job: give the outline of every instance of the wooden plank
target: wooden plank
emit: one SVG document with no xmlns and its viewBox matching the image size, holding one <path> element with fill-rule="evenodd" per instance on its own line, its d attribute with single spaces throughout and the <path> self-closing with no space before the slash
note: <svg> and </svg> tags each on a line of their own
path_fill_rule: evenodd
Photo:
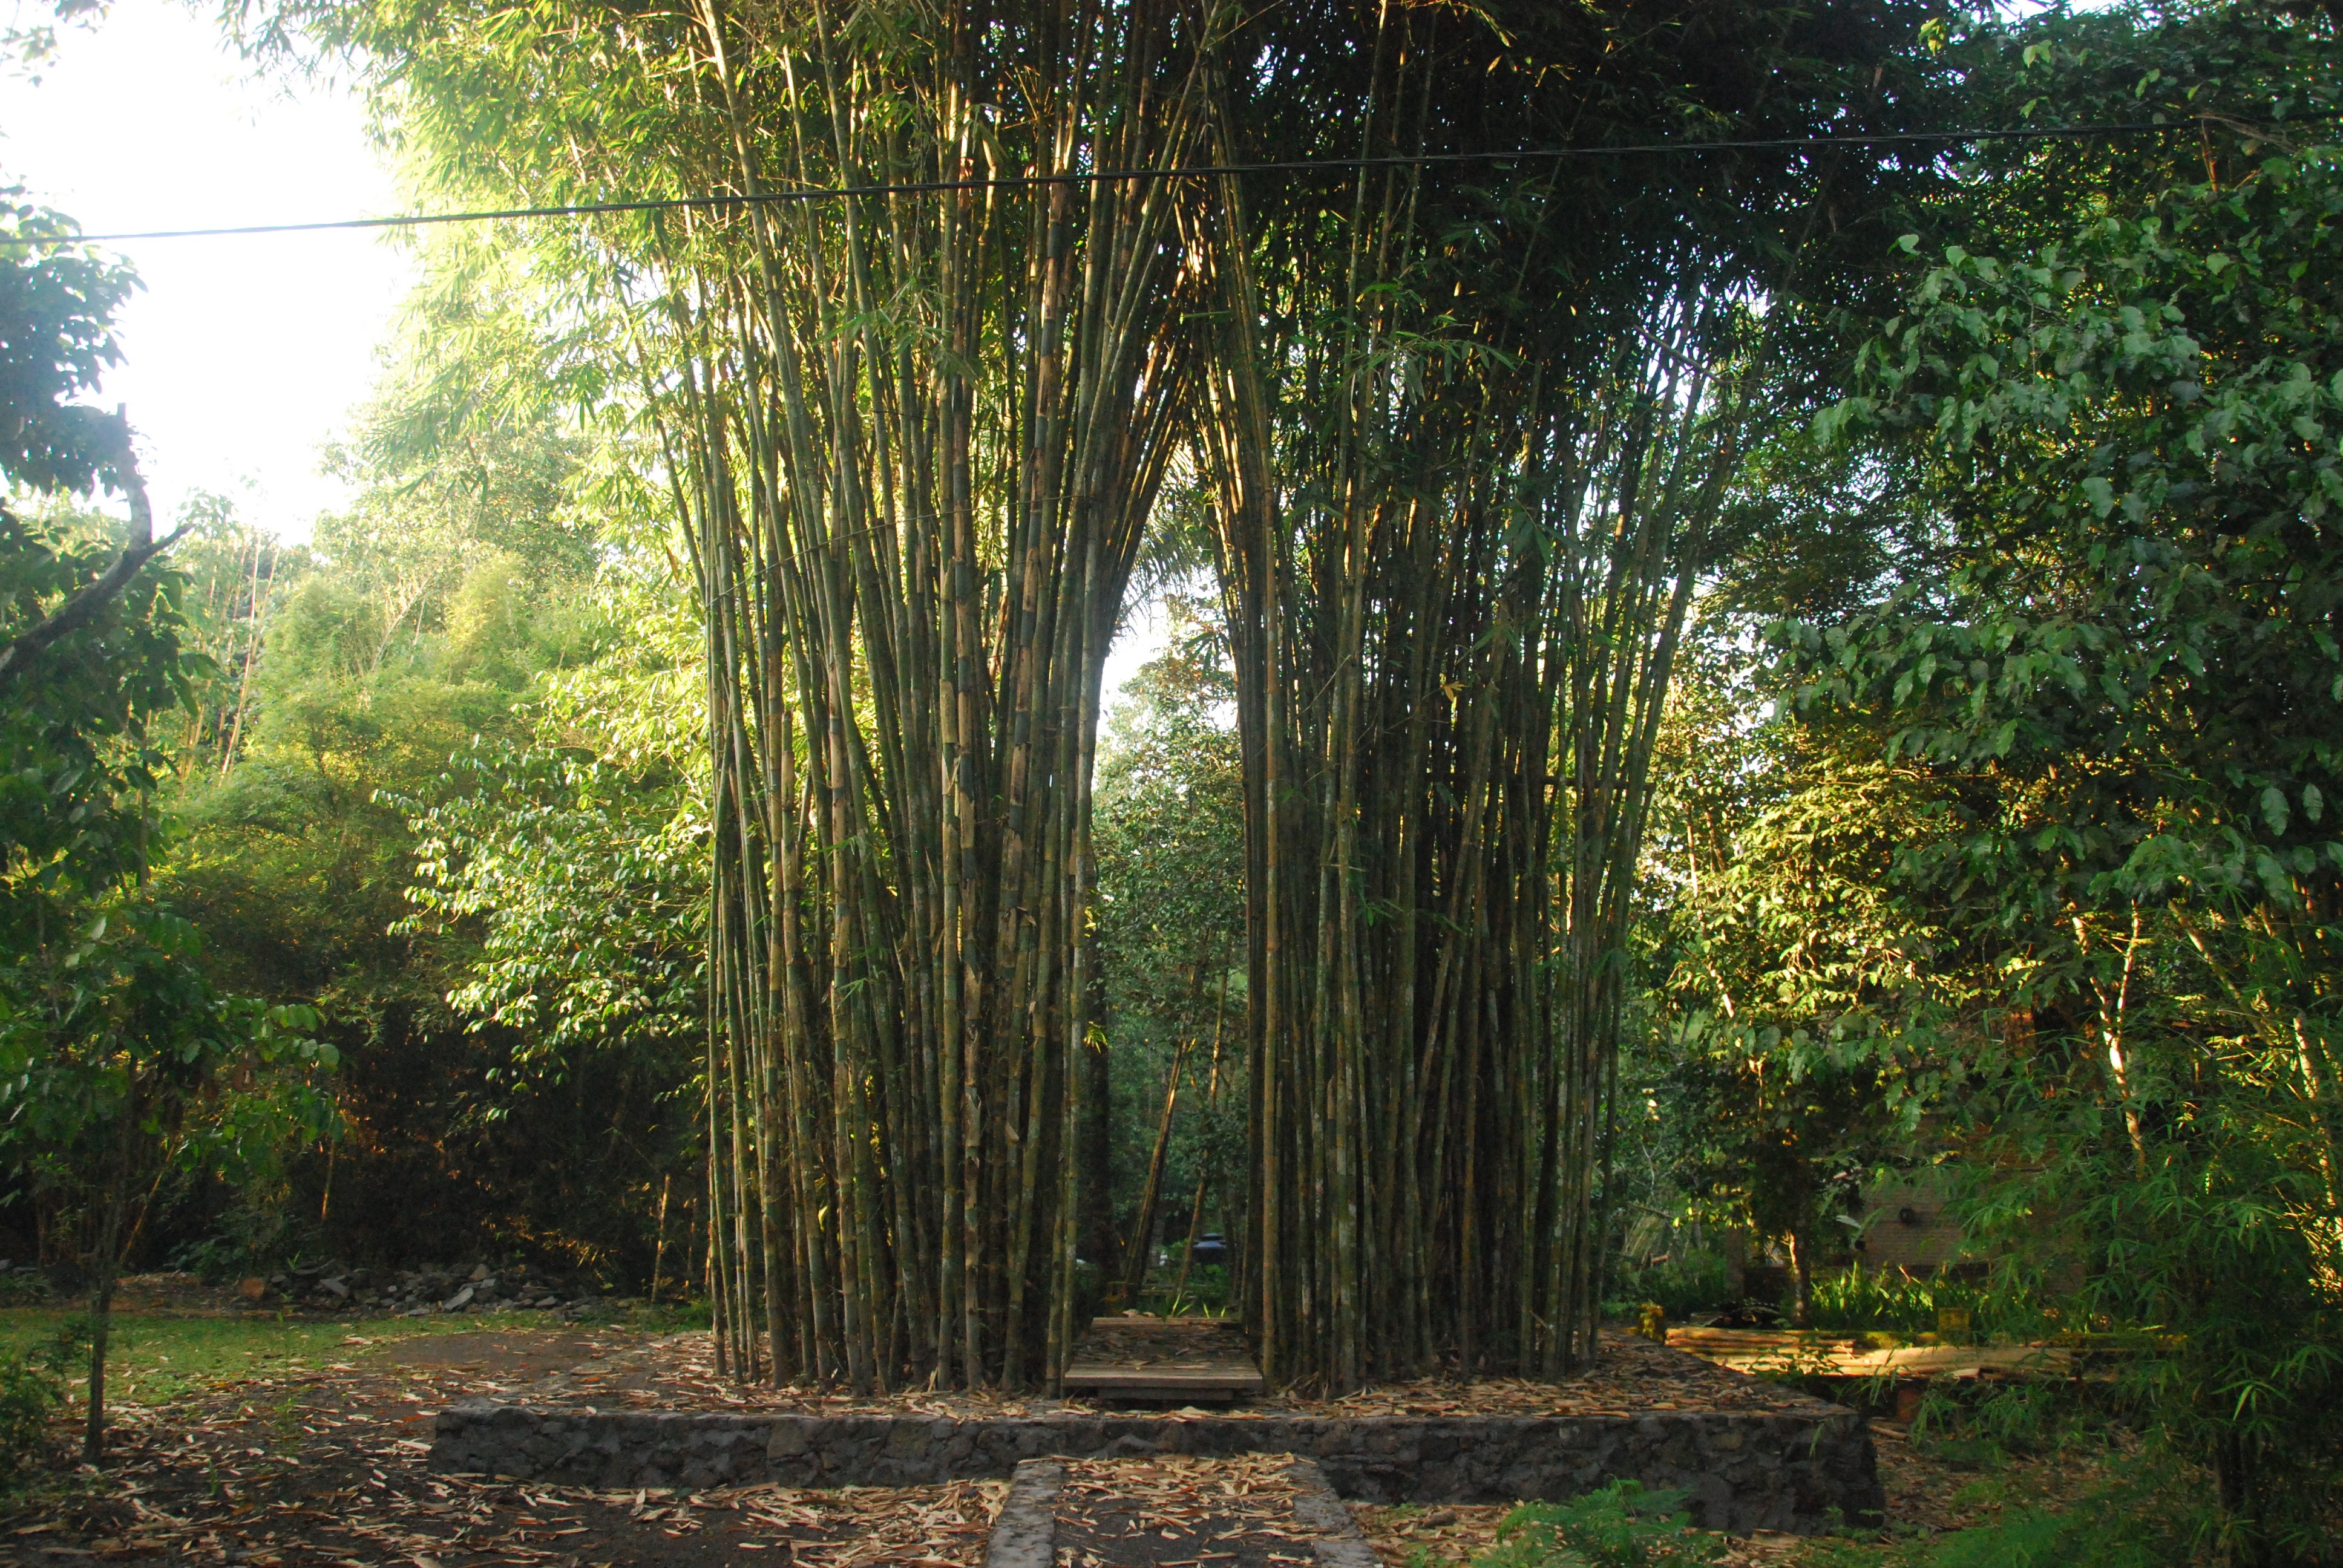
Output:
<svg viewBox="0 0 2343 1568">
<path fill-rule="evenodd" d="M 1230 1361 L 1162 1362 L 1153 1362 L 1086 1358 L 1073 1362 L 1068 1373 L 1100 1374 L 1109 1372 L 1195 1376 L 1232 1376 L 1258 1379 L 1259 1371 L 1248 1362 Z"/>
<path fill-rule="evenodd" d="M 1710 1329 L 1670 1329 L 1667 1343 L 1735 1371 L 1785 1370 L 1826 1376 L 1955 1375 L 1982 1372 L 2065 1373 L 2073 1367 L 2072 1354 L 2060 1347 L 2027 1344 L 1987 1346 L 1919 1344 L 1872 1347 L 1862 1344 L 1864 1336 L 1773 1331 L 1728 1331 Z"/>
<path fill-rule="evenodd" d="M 1093 1317 L 1089 1325 L 1091 1330 L 1111 1329 L 1141 1329 L 1151 1332 L 1161 1330 L 1200 1332 L 1238 1328 L 1241 1321 L 1233 1317 L 1193 1316 L 1162 1318 L 1127 1314 Z"/>
<path fill-rule="evenodd" d="M 1093 1398 L 1186 1403 L 1212 1402 L 1229 1403 L 1257 1397 L 1260 1392 L 1257 1386 L 1232 1383 L 1205 1383 L 1121 1380 L 1078 1383 L 1069 1381 L 1065 1386 L 1069 1394 L 1083 1394 Z"/>
<path fill-rule="evenodd" d="M 1258 1387 L 1262 1381 L 1259 1372 L 1248 1367 L 1220 1366 L 1193 1368 L 1168 1367 L 1138 1367 L 1109 1363 L 1091 1363 L 1069 1368 L 1065 1374 L 1067 1380 L 1135 1382 L 1140 1381 L 1157 1381 L 1168 1382 L 1232 1383 Z"/>
<path fill-rule="evenodd" d="M 1064 1376 L 1066 1392 L 1111 1399 L 1190 1403 L 1227 1402 L 1260 1396 L 1263 1384 L 1239 1325 L 1225 1318 L 1158 1319 L 1135 1314 L 1093 1318 Z"/>
</svg>

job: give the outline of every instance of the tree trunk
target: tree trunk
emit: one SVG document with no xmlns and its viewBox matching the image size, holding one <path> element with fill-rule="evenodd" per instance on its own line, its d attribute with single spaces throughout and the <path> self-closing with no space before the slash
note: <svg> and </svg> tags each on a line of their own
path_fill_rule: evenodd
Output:
<svg viewBox="0 0 2343 1568">
<path fill-rule="evenodd" d="M 1803 1221 L 1790 1230 L 1789 1241 L 1794 1281 L 1793 1325 L 1800 1330 L 1813 1327 L 1813 1264 L 1814 1240 L 1810 1225 Z"/>
<path fill-rule="evenodd" d="M 1103 1278 L 1119 1270 L 1122 1261 L 1117 1254 L 1111 1182 L 1112 1119 L 1111 1052 L 1101 1039 L 1089 1043 L 1081 1052 L 1081 1125 L 1082 1252 Z"/>
<path fill-rule="evenodd" d="M 1137 1306 L 1155 1231 L 1156 1215 L 1182 1073 L 1193 1042 L 1183 1040 L 1175 1050 L 1136 1218 L 1131 1231 L 1122 1272 L 1122 1289 L 1126 1305 Z"/>
<path fill-rule="evenodd" d="M 141 1098 L 135 1077 L 114 1134 L 104 1201 L 104 1216 L 92 1261 L 91 1298 L 91 1345 L 82 1462 L 94 1465 L 102 1461 L 106 1419 L 106 1382 L 112 1301 L 117 1272 L 117 1250 L 127 1205 L 132 1172 L 132 1153 L 141 1113 Z"/>
</svg>

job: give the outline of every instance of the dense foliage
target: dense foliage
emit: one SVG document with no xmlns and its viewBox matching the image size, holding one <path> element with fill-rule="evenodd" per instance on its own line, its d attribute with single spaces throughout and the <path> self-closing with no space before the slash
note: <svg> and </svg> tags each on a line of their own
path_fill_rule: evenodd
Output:
<svg viewBox="0 0 2343 1568">
<path fill-rule="evenodd" d="M 168 762 L 160 732 L 209 665 L 185 645 L 180 576 L 158 559 L 177 536 L 157 539 L 126 418 L 77 403 L 116 356 L 112 317 L 131 284 L 126 272 L 71 245 L 71 225 L 48 214 L 10 207 L 14 233 L 55 241 L 0 256 L 0 343 L 7 347 L 0 396 L 0 476 L 41 510 L 29 519 L 0 503 L 0 1147 L 13 1178 L 8 1194 L 32 1209 L 46 1248 L 90 1273 L 94 1310 L 84 1457 L 102 1452 L 108 1314 L 116 1269 L 177 1177 L 249 1174 L 329 1127 L 333 1112 L 314 1081 L 334 1055 L 308 1036 L 317 1016 L 307 1006 L 224 993 L 200 960 L 200 933 L 156 894 L 147 875 L 165 832 L 158 798 Z M 128 527 L 74 511 L 60 492 L 86 491 L 104 482 L 128 500 Z M 21 1406 L 38 1388 L 20 1380 L 9 1392 Z"/>
<path fill-rule="evenodd" d="M 1178 1297 L 1201 1236 L 1234 1232 L 1244 1179 L 1245 1083 L 1240 1071 L 1244 1010 L 1242 774 L 1224 652 L 1198 606 L 1175 598 L 1166 607 L 1169 649 L 1124 685 L 1124 699 L 1101 734 L 1096 832 L 1101 879 L 1097 912 L 1104 997 L 1103 1021 L 1111 1073 L 1107 1168 L 1091 1178 L 1105 1199 L 1106 1233 L 1090 1255 L 1116 1271 L 1124 1300 L 1140 1306 L 1150 1263 L 1159 1247 L 1175 1259 L 1169 1288 Z"/>
</svg>

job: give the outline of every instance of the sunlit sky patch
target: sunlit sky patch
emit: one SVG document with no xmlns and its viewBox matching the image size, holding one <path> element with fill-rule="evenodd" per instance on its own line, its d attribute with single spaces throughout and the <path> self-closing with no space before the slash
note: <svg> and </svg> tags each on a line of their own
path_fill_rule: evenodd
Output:
<svg viewBox="0 0 2343 1568">
<path fill-rule="evenodd" d="M 103 400 L 127 405 L 158 512 L 168 518 L 196 489 L 230 494 L 242 518 L 291 539 L 306 539 L 317 511 L 338 504 L 343 487 L 318 472 L 318 453 L 374 382 L 377 350 L 409 285 L 406 253 L 372 234 L 136 242 L 121 246 L 146 285 L 122 318 L 127 361 L 109 377 Z M 385 213 L 398 209 L 394 181 L 375 156 L 355 94 L 263 79 L 222 45 L 215 22 L 169 0 L 116 0 L 95 28 L 68 28 L 37 83 L 0 78 L 0 181 L 28 186 L 32 198 L 74 217 L 85 232 L 235 224 L 316 216 Z"/>
</svg>

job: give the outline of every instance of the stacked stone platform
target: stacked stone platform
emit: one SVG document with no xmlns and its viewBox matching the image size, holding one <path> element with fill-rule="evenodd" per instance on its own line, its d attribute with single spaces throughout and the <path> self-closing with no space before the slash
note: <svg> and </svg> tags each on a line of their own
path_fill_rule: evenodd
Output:
<svg viewBox="0 0 2343 1568">
<path fill-rule="evenodd" d="M 472 1402 L 439 1413 L 429 1459 L 433 1468 L 609 1490 L 778 1484 L 796 1487 L 904 1486 L 1011 1476 L 1021 1461 L 1280 1452 L 1312 1459 L 1342 1498 L 1374 1503 L 1493 1503 L 1564 1500 L 1621 1478 L 1684 1493 L 1694 1521 L 1710 1530 L 1810 1532 L 1878 1521 L 1884 1500 L 1868 1427 L 1855 1412 L 1810 1401 L 1793 1411 L 1674 1409 L 1595 1414 L 1369 1415 L 1042 1412 L 1014 1416 L 623 1411 Z"/>
</svg>

